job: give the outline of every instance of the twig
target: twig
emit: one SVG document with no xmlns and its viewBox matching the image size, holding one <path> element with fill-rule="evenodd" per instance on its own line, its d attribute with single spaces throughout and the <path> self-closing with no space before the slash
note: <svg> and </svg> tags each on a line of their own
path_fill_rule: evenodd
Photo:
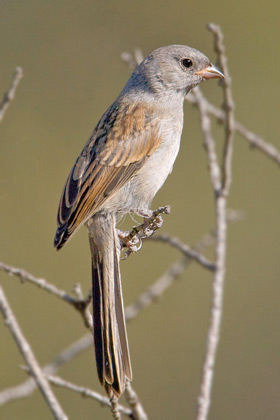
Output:
<svg viewBox="0 0 280 420">
<path fill-rule="evenodd" d="M 28 366 L 30 372 L 34 378 L 36 382 L 38 387 L 42 394 L 46 402 L 53 414 L 55 419 L 60 420 L 67 420 L 68 418 L 62 409 L 43 374 L 43 373 L 35 357 L 29 344 L 25 338 L 12 311 L 6 298 L 2 287 L 0 287 L 0 309 L 3 315 L 5 322 L 11 333 L 22 355 Z"/>
<path fill-rule="evenodd" d="M 67 363 L 83 351 L 92 346 L 93 342 L 92 334 L 87 334 L 79 339 L 64 350 L 59 354 L 56 357 L 52 362 L 42 368 L 43 374 L 54 374 L 63 364 Z M 36 384 L 33 378 L 31 377 L 19 385 L 14 387 L 8 388 L 0 392 L 0 406 L 6 403 L 16 399 L 30 396 L 36 388 Z"/>
<path fill-rule="evenodd" d="M 211 271 L 215 270 L 216 266 L 210 261 L 196 250 L 181 242 L 178 238 L 170 236 L 166 234 L 162 234 L 160 235 L 154 236 L 149 238 L 149 240 L 156 242 L 161 242 L 166 243 L 173 247 L 177 249 L 184 255 L 189 258 L 194 260 L 198 263 L 203 267 Z"/>
<path fill-rule="evenodd" d="M 136 393 L 132 388 L 131 383 L 127 380 L 126 386 L 125 393 L 124 393 L 126 400 L 130 407 L 132 411 L 133 417 L 134 420 L 148 420 L 148 417 L 144 410 L 144 409 Z"/>
<path fill-rule="evenodd" d="M 58 289 L 55 285 L 50 283 L 44 279 L 35 277 L 34 275 L 22 269 L 11 266 L 0 261 L 0 270 L 6 272 L 10 275 L 14 276 L 19 277 L 22 282 L 27 281 L 37 286 L 55 296 L 61 299 L 75 307 L 79 311 L 83 318 L 86 326 L 92 329 L 92 320 L 88 313 L 88 307 L 91 300 L 90 294 L 86 299 L 76 299 L 69 295 L 64 290 Z"/>
<path fill-rule="evenodd" d="M 258 149 L 262 152 L 268 157 L 275 161 L 280 166 L 280 152 L 275 146 L 270 143 L 265 141 L 263 138 L 249 130 L 243 125 L 239 122 L 235 121 L 234 127 L 236 132 L 249 142 L 251 146 Z M 208 113 L 214 116 L 219 122 L 223 123 L 225 120 L 225 111 L 222 110 L 216 107 L 208 101 L 202 93 L 201 94 L 203 97 L 205 109 Z M 193 93 L 189 93 L 186 97 L 186 100 L 195 106 L 198 106 L 198 99 Z"/>
<path fill-rule="evenodd" d="M 225 54 L 225 48 L 223 42 L 223 35 L 219 26 L 212 23 L 208 25 L 208 29 L 214 34 L 214 44 L 215 50 L 218 56 L 218 64 L 222 71 L 225 77 L 221 82 L 223 87 L 225 116 L 225 141 L 223 157 L 222 172 L 222 194 L 228 195 L 232 177 L 231 170 L 231 166 L 233 150 L 233 142 L 235 129 L 234 112 L 234 105 L 231 87 L 231 79 L 227 64 L 227 58 Z"/>
<path fill-rule="evenodd" d="M 206 150 L 212 186 L 216 196 L 221 189 L 221 184 L 220 171 L 217 156 L 215 142 L 212 136 L 211 127 L 211 121 L 207 111 L 206 104 L 203 97 L 200 89 L 197 86 L 193 91 L 193 95 L 196 100 L 200 115 L 200 123 L 203 136 L 203 144 Z"/>
<path fill-rule="evenodd" d="M 27 281 L 32 283 L 63 300 L 71 304 L 76 304 L 76 299 L 69 295 L 63 290 L 57 288 L 55 285 L 48 282 L 45 279 L 36 277 L 32 274 L 28 272 L 23 269 L 14 267 L 4 263 L 0 261 L 0 270 L 6 272 L 10 275 L 19 277 L 22 282 Z"/>
<path fill-rule="evenodd" d="M 196 420 L 207 420 L 211 400 L 211 393 L 213 381 L 214 366 L 215 364 L 221 324 L 225 274 L 226 252 L 227 224 L 227 213 L 226 209 L 228 192 L 229 192 L 231 173 L 232 147 L 232 131 L 229 127 L 232 116 L 232 106 L 226 102 L 231 99 L 230 85 L 223 85 L 226 111 L 231 115 L 226 115 L 225 132 L 226 137 L 222 167 L 223 171 L 222 176 L 218 163 L 216 153 L 213 159 L 213 142 L 208 115 L 203 98 L 197 90 L 195 93 L 198 104 L 204 141 L 208 159 L 215 199 L 216 215 L 216 269 L 214 273 L 212 292 L 212 302 L 209 327 L 207 336 L 206 351 L 197 408 Z M 219 37 L 220 32 L 215 25 L 211 25 L 210 30 L 216 30 L 214 39 L 215 47 L 219 54 L 221 64 L 225 66 L 226 60 L 224 56 L 225 51 L 223 46 L 221 37 Z M 222 71 L 228 74 L 227 68 L 222 66 Z M 203 126 L 208 128 L 203 130 Z M 220 179 L 223 176 L 223 181 Z"/>
<path fill-rule="evenodd" d="M 82 394 L 82 396 L 91 398 L 99 402 L 100 404 L 108 407 L 111 408 L 111 404 L 110 399 L 88 388 L 76 385 L 57 376 L 50 375 L 46 375 L 47 380 L 51 383 L 56 386 L 65 388 L 81 394 Z M 129 418 L 133 418 L 132 415 L 132 411 L 129 409 L 121 405 L 118 405 L 118 408 L 119 412 L 129 417 Z"/>
<path fill-rule="evenodd" d="M 12 100 L 14 99 L 17 87 L 23 75 L 23 72 L 21 67 L 16 67 L 12 83 L 10 87 L 7 92 L 3 95 L 3 97 L 2 101 L 0 105 L 0 123 L 3 119 L 4 115 Z"/>
<path fill-rule="evenodd" d="M 111 412 L 114 420 L 119 420 L 121 419 L 121 415 L 119 409 L 118 398 L 114 396 L 112 396 L 110 400 L 111 406 Z"/>
</svg>

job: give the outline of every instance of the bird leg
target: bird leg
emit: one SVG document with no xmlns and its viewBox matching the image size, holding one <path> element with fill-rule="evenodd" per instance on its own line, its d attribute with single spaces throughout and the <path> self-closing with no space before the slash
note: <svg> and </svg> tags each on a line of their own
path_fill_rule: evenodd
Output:
<svg viewBox="0 0 280 420">
<path fill-rule="evenodd" d="M 128 248 L 123 259 L 125 259 L 132 254 L 140 250 L 142 246 L 142 239 L 148 238 L 156 232 L 163 224 L 163 219 L 161 214 L 170 214 L 170 209 L 169 205 L 164 207 L 161 207 L 154 211 L 150 211 L 149 217 L 147 213 L 137 211 L 136 213 L 144 217 L 144 222 L 138 226 L 134 226 L 131 231 L 124 231 L 117 230 L 120 242 L 121 249 L 124 248 Z"/>
</svg>

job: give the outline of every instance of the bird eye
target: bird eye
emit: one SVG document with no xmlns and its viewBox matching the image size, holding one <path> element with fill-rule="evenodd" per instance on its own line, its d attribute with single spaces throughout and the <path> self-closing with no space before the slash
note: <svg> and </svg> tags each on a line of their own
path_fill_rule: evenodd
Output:
<svg viewBox="0 0 280 420">
<path fill-rule="evenodd" d="M 193 64 L 192 60 L 188 58 L 182 60 L 182 65 L 186 68 L 190 68 Z"/>
</svg>

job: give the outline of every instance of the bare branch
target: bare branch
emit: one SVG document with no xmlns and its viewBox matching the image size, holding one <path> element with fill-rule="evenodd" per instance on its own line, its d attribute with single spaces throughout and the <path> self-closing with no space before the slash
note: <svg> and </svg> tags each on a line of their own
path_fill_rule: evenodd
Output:
<svg viewBox="0 0 280 420">
<path fill-rule="evenodd" d="M 69 295 L 63 290 L 59 289 L 54 285 L 46 281 L 45 279 L 36 277 L 33 274 L 29 273 L 23 269 L 14 267 L 4 263 L 0 261 L 0 270 L 6 272 L 10 275 L 19 277 L 22 282 L 28 281 L 34 284 L 48 292 L 69 303 L 72 304 L 76 303 L 76 299 Z"/>
<path fill-rule="evenodd" d="M 46 376 L 47 380 L 51 383 L 56 386 L 65 388 L 81 394 L 82 394 L 83 397 L 88 397 L 93 399 L 99 402 L 100 404 L 108 407 L 111 408 L 111 404 L 110 399 L 96 392 L 91 390 L 88 388 L 76 385 L 57 376 L 47 375 Z M 133 419 L 132 412 L 131 410 L 121 405 L 118 405 L 118 408 L 119 412 L 127 416 L 128 417 Z"/>
<path fill-rule="evenodd" d="M 280 152 L 275 146 L 270 143 L 265 141 L 263 138 L 249 130 L 243 125 L 235 120 L 235 131 L 240 134 L 243 138 L 249 142 L 251 146 L 258 149 L 262 152 L 268 157 L 275 161 L 280 166 Z M 221 110 L 210 103 L 200 91 L 200 94 L 204 101 L 205 111 L 214 116 L 219 122 L 223 123 L 225 120 L 225 111 Z M 197 97 L 193 93 L 189 93 L 186 98 L 186 100 L 195 106 L 198 106 L 198 101 Z"/>
<path fill-rule="evenodd" d="M 88 307 L 91 301 L 91 297 L 90 295 L 85 299 L 76 299 L 69 295 L 64 290 L 58 289 L 55 285 L 50 283 L 42 278 L 38 278 L 33 275 L 22 269 L 11 266 L 0 261 L 0 270 L 6 272 L 10 275 L 14 276 L 19 277 L 22 282 L 27 281 L 37 286 L 55 296 L 61 299 L 75 307 L 79 311 L 83 318 L 86 326 L 92 329 L 92 321 L 91 317 L 88 312 Z"/>
<path fill-rule="evenodd" d="M 152 237 L 148 239 L 155 242 L 161 242 L 166 243 L 173 247 L 177 249 L 184 255 L 190 259 L 194 260 L 198 263 L 203 267 L 211 271 L 215 270 L 216 266 L 205 257 L 196 250 L 181 242 L 178 238 L 170 236 L 166 234 L 162 234 Z"/>
<path fill-rule="evenodd" d="M 119 409 L 118 398 L 116 396 L 112 396 L 110 400 L 111 404 L 111 412 L 114 420 L 119 420 L 121 419 L 121 415 Z"/>
<path fill-rule="evenodd" d="M 201 382 L 200 391 L 198 399 L 196 420 L 207 420 L 211 399 L 211 394 L 213 382 L 213 377 L 221 325 L 224 288 L 226 260 L 227 220 L 227 198 L 230 186 L 232 153 L 232 137 L 233 133 L 231 125 L 233 121 L 233 113 L 232 104 L 228 104 L 229 110 L 226 110 L 225 127 L 225 147 L 222 165 L 223 171 L 223 183 L 222 188 L 218 191 L 212 175 L 212 181 L 215 198 L 216 218 L 216 269 L 214 273 L 212 292 L 212 302 L 209 327 L 207 336 L 206 351 Z M 202 129 L 211 173 L 215 171 L 219 180 L 221 179 L 221 172 L 217 162 L 217 156 L 212 157 L 209 151 L 209 146 L 213 140 L 209 126 L 209 130 Z M 221 61 L 225 67 L 224 48 L 222 44 L 222 37 L 215 32 L 214 35 L 215 48 L 219 55 Z M 196 93 L 202 123 L 204 119 L 209 119 L 208 114 L 203 97 Z M 224 94 L 226 101 L 230 101 L 232 97 L 229 84 L 223 84 Z M 216 26 L 212 24 L 211 28 L 216 31 L 218 30 Z"/>
<path fill-rule="evenodd" d="M 34 378 L 36 382 L 38 387 L 42 394 L 48 406 L 52 412 L 55 419 L 60 420 L 67 420 L 68 418 L 62 409 L 43 374 L 43 373 L 33 353 L 29 344 L 25 338 L 11 309 L 3 291 L 2 287 L 0 287 L 0 309 L 3 315 L 5 322 L 11 333 L 22 355 L 28 366 L 30 372 Z"/>
<path fill-rule="evenodd" d="M 83 351 L 87 349 L 92 346 L 93 342 L 92 334 L 87 334 L 79 339 L 57 355 L 55 359 L 50 363 L 42 368 L 43 374 L 54 374 L 58 370 L 60 366 L 69 362 L 75 357 Z M 36 388 L 36 384 L 33 378 L 31 377 L 19 385 L 14 387 L 8 388 L 0 392 L 0 406 L 8 402 L 16 399 L 30 396 Z"/>
<path fill-rule="evenodd" d="M 217 157 L 216 150 L 215 142 L 212 136 L 211 127 L 211 121 L 207 111 L 206 104 L 203 97 L 200 89 L 197 86 L 193 91 L 193 95 L 196 100 L 200 115 L 200 123 L 203 136 L 203 142 L 207 155 L 210 174 L 213 190 L 214 188 L 215 195 L 217 195 L 221 189 L 221 178 L 219 166 Z"/>
<path fill-rule="evenodd" d="M 220 81 L 223 87 L 224 98 L 225 120 L 225 140 L 222 171 L 223 171 L 222 189 L 221 193 L 225 195 L 228 194 L 232 176 L 231 171 L 231 165 L 233 150 L 233 142 L 235 129 L 234 112 L 234 104 L 232 95 L 231 84 L 231 79 L 228 68 L 227 63 L 227 58 L 225 54 L 225 48 L 223 42 L 223 35 L 219 26 L 212 23 L 208 25 L 208 29 L 213 33 L 214 37 L 214 48 L 217 53 L 218 57 L 218 64 L 224 74 L 225 78 Z"/>
<path fill-rule="evenodd" d="M 0 123 L 2 121 L 6 111 L 14 97 L 15 97 L 16 90 L 20 81 L 23 76 L 23 72 L 21 67 L 16 67 L 12 83 L 10 87 L 7 92 L 3 95 L 3 97 L 2 101 L 0 105 Z"/>
<path fill-rule="evenodd" d="M 148 417 L 144 410 L 144 409 L 136 393 L 132 388 L 131 383 L 127 380 L 126 386 L 125 393 L 124 393 L 126 400 L 130 407 L 132 411 L 134 420 L 148 420 Z"/>
</svg>

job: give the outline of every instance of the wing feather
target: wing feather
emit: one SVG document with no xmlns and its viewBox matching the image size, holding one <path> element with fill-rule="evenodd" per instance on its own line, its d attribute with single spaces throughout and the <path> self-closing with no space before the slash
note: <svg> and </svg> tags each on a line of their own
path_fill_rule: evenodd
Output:
<svg viewBox="0 0 280 420">
<path fill-rule="evenodd" d="M 107 111 L 101 119 L 77 160 L 66 182 L 60 201 L 57 219 L 58 226 L 54 244 L 59 250 L 74 233 L 83 224 L 95 213 L 101 209 L 105 202 L 120 190 L 137 172 L 143 165 L 147 159 L 159 145 L 159 118 L 154 115 L 152 107 L 141 104 L 128 105 L 124 103 L 115 102 Z"/>
</svg>

